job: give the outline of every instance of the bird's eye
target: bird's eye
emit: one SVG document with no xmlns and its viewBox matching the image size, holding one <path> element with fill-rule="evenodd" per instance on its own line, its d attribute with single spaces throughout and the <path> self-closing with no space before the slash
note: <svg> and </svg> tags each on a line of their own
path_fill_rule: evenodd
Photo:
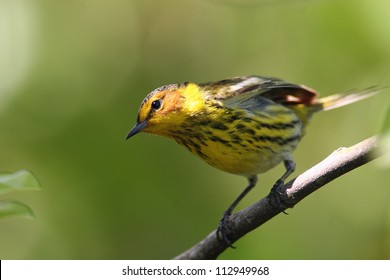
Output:
<svg viewBox="0 0 390 280">
<path fill-rule="evenodd" d="M 160 100 L 154 100 L 151 105 L 152 109 L 154 110 L 158 110 L 160 109 L 162 104 L 162 100 L 158 99 Z"/>
</svg>

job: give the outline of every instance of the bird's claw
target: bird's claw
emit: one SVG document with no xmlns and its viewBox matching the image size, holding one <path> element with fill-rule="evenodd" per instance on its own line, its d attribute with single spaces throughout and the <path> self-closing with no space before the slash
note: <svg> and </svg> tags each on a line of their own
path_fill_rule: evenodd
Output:
<svg viewBox="0 0 390 280">
<path fill-rule="evenodd" d="M 275 208 L 279 210 L 285 214 L 288 215 L 288 213 L 284 211 L 288 208 L 284 199 L 284 193 L 280 190 L 283 185 L 284 185 L 284 181 L 280 179 L 276 181 L 276 182 L 268 195 L 270 205 Z"/>
<path fill-rule="evenodd" d="M 220 221 L 218 227 L 217 226 L 216 236 L 218 240 L 219 241 L 223 243 L 232 248 L 237 248 L 233 246 L 231 241 L 228 236 L 227 231 L 230 231 L 229 220 L 230 214 L 224 214 L 224 215 Z"/>
</svg>

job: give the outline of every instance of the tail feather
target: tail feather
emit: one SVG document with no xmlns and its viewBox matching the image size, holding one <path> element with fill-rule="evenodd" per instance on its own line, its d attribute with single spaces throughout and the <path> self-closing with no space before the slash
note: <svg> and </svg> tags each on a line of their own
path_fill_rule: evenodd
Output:
<svg viewBox="0 0 390 280">
<path fill-rule="evenodd" d="M 367 98 L 377 94 L 378 93 L 385 88 L 381 87 L 371 87 L 360 91 L 348 93 L 335 94 L 330 96 L 324 97 L 319 99 L 317 104 L 320 105 L 317 109 L 319 111 L 326 111 L 334 109 L 353 103 Z"/>
</svg>

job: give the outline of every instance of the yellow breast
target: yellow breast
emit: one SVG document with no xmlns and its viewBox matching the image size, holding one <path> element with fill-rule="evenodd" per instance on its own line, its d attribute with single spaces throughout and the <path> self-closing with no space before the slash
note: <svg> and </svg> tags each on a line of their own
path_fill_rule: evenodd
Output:
<svg viewBox="0 0 390 280">
<path fill-rule="evenodd" d="M 272 113 L 276 110 L 270 110 L 271 113 L 262 112 L 261 114 L 253 114 L 245 110 L 220 108 L 222 109 L 215 109 L 210 113 L 202 115 L 198 115 L 188 119 L 179 128 L 170 131 L 170 136 L 180 144 L 185 146 L 193 153 L 201 158 L 211 165 L 217 168 L 230 173 L 241 175 L 248 177 L 262 173 L 272 168 L 285 159 L 287 159 L 298 143 L 302 134 L 302 126 L 301 122 L 295 114 L 286 107 L 278 109 L 277 117 Z"/>
</svg>

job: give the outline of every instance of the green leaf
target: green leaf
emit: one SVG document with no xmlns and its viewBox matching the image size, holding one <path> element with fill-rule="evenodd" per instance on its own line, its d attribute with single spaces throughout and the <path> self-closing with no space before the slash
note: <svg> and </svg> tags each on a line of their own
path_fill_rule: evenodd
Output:
<svg viewBox="0 0 390 280">
<path fill-rule="evenodd" d="M 39 183 L 33 174 L 26 170 L 21 170 L 16 172 L 8 174 L 0 174 L 0 194 L 1 194 L 17 190 L 40 190 L 41 188 Z"/>
<path fill-rule="evenodd" d="M 34 215 L 31 209 L 26 205 L 22 203 L 16 201 L 10 200 L 2 200 L 4 201 L 0 201 L 0 219 L 8 218 L 13 217 L 34 217 Z"/>
</svg>

